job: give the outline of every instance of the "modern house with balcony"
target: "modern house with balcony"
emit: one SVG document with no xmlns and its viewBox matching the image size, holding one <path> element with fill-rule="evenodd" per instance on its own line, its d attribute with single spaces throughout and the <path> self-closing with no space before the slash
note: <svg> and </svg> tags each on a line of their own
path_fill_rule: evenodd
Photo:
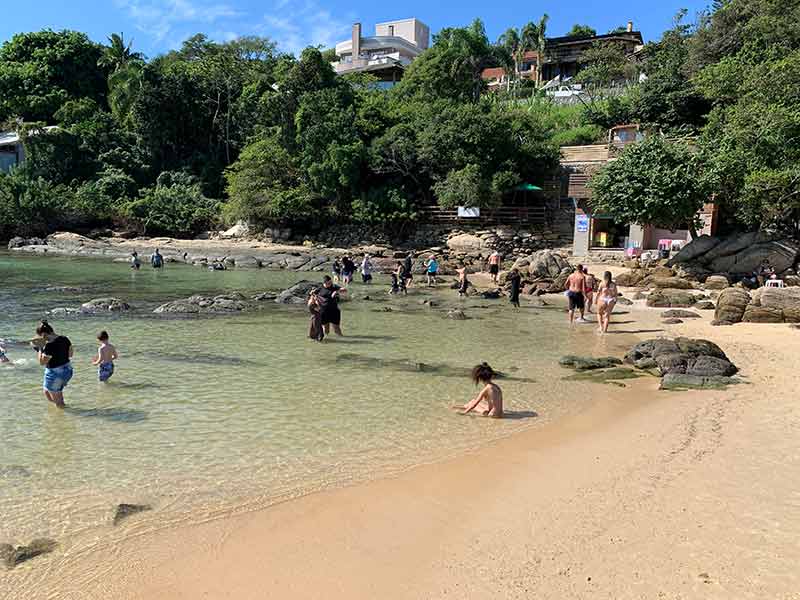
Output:
<svg viewBox="0 0 800 600">
<path fill-rule="evenodd" d="M 338 43 L 335 48 L 337 59 L 333 66 L 337 74 L 367 72 L 377 77 L 382 86 L 388 87 L 400 80 L 405 69 L 430 45 L 430 28 L 416 18 L 411 18 L 377 24 L 375 28 L 375 35 L 371 37 L 363 37 L 361 23 L 353 24 L 351 39 Z"/>
<path fill-rule="evenodd" d="M 581 67 L 580 60 L 583 53 L 597 43 L 613 43 L 620 44 L 627 55 L 634 56 L 644 48 L 642 33 L 634 30 L 634 25 L 632 21 L 627 24 L 626 30 L 607 34 L 588 37 L 566 36 L 546 39 L 544 57 L 540 57 L 539 51 L 528 51 L 523 54 L 520 66 L 520 78 L 546 83 L 551 86 L 567 81 L 576 75 Z M 509 75 L 502 66 L 483 70 L 482 77 L 488 84 L 490 90 L 501 89 L 508 84 Z"/>
</svg>

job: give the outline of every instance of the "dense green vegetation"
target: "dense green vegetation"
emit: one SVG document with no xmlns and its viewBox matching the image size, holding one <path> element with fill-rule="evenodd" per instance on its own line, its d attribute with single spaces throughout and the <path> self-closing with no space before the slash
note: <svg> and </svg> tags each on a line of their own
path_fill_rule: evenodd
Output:
<svg viewBox="0 0 800 600">
<path fill-rule="evenodd" d="M 478 20 L 468 27 L 444 29 L 393 90 L 379 90 L 368 76 L 335 77 L 327 55 L 311 47 L 297 57 L 282 53 L 270 40 L 252 37 L 218 44 L 196 34 L 178 50 L 147 60 L 116 34 L 103 46 L 74 31 L 19 34 L 0 47 L 0 123 L 21 131 L 28 159 L 24 166 L 0 177 L 0 237 L 69 227 L 80 230 L 113 225 L 155 234 L 189 235 L 244 218 L 258 226 L 285 224 L 311 229 L 336 222 L 358 222 L 396 227 L 415 221 L 422 205 L 497 204 L 520 182 L 540 184 L 557 170 L 558 146 L 602 142 L 608 127 L 635 121 L 658 140 L 633 150 L 595 183 L 598 207 L 627 220 L 657 219 L 660 226 L 682 222 L 705 193 L 721 203 L 732 227 L 797 227 L 800 220 L 800 67 L 800 0 L 721 0 L 693 26 L 681 22 L 647 47 L 640 62 L 625 57 L 618 45 L 600 44 L 586 52 L 579 78 L 588 94 L 580 105 L 556 106 L 520 78 L 523 53 L 543 48 L 547 17 L 507 31 L 493 44 Z M 505 66 L 512 76 L 507 90 L 489 95 L 480 73 L 489 66 Z M 635 176 L 640 194 L 624 189 L 615 178 Z M 692 183 L 676 187 L 668 173 L 691 174 Z M 577 25 L 573 33 L 588 36 L 591 28 Z"/>
</svg>

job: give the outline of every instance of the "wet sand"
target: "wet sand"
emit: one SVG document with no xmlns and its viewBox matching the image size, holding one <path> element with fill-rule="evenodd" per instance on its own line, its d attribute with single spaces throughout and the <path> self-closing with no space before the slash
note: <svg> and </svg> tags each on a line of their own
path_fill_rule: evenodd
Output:
<svg viewBox="0 0 800 600">
<path fill-rule="evenodd" d="M 112 550 L 71 557 L 68 570 L 44 573 L 31 598 L 200 599 L 323 598 L 327 599 L 514 598 L 800 598 L 800 492 L 796 491 L 800 475 L 800 410 L 795 399 L 800 370 L 800 333 L 784 325 L 745 324 L 713 329 L 710 314 L 677 326 L 660 326 L 659 312 L 636 305 L 625 318 L 637 324 L 617 326 L 617 330 L 668 330 L 664 333 L 715 340 L 741 369 L 745 383 L 725 390 L 687 393 L 658 392 L 656 379 L 637 380 L 624 389 L 597 385 L 595 403 L 585 412 L 477 449 L 473 454 L 412 469 L 396 477 L 311 495 L 259 511 L 132 538 Z"/>
</svg>

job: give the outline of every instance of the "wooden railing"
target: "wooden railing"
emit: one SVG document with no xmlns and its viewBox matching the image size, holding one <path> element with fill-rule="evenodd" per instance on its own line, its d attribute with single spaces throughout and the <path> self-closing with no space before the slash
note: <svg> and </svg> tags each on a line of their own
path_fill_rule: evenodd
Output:
<svg viewBox="0 0 800 600">
<path fill-rule="evenodd" d="M 479 217 L 459 217 L 457 209 L 446 209 L 436 205 L 429 205 L 419 209 L 423 221 L 431 223 L 462 224 L 477 223 L 484 224 L 515 224 L 544 225 L 548 223 L 548 209 L 544 206 L 508 207 L 500 207 L 492 209 L 481 209 Z"/>
</svg>

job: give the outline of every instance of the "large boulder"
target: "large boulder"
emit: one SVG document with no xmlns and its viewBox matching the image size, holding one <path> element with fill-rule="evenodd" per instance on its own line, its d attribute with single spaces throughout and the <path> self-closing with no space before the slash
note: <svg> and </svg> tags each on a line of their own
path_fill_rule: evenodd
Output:
<svg viewBox="0 0 800 600">
<path fill-rule="evenodd" d="M 486 246 L 485 241 L 481 238 L 477 236 L 465 233 L 453 236 L 447 242 L 447 248 L 456 252 L 463 252 L 468 253 L 483 250 Z"/>
<path fill-rule="evenodd" d="M 776 240 L 748 246 L 735 254 L 719 257 L 709 263 L 709 267 L 712 271 L 730 273 L 736 275 L 743 275 L 753 273 L 766 259 L 778 274 L 790 268 L 796 263 L 800 248 L 795 241 L 783 240 Z"/>
<path fill-rule="evenodd" d="M 743 322 L 759 323 L 780 323 L 784 321 L 783 315 L 783 311 L 777 308 L 758 306 L 751 303 L 747 306 L 742 319 Z"/>
<path fill-rule="evenodd" d="M 82 313 L 93 314 L 105 312 L 126 312 L 131 310 L 131 306 L 124 301 L 117 298 L 108 297 L 106 298 L 100 298 L 91 300 L 81 305 L 80 310 Z"/>
<path fill-rule="evenodd" d="M 647 280 L 646 285 L 653 288 L 662 289 L 667 289 L 686 290 L 693 289 L 693 285 L 691 282 L 681 278 L 675 277 L 652 277 Z"/>
<path fill-rule="evenodd" d="M 539 251 L 524 259 L 526 265 L 519 260 L 515 263 L 514 267 L 518 268 L 523 274 L 526 273 L 535 279 L 554 279 L 563 273 L 571 271 L 572 267 L 567 259 L 560 253 L 548 249 Z"/>
<path fill-rule="evenodd" d="M 675 308 L 685 308 L 690 307 L 695 304 L 696 300 L 695 295 L 686 290 L 676 289 L 656 289 L 648 295 L 646 303 L 648 307 Z"/>
<path fill-rule="evenodd" d="M 702 261 L 709 264 L 720 258 L 734 255 L 756 244 L 768 241 L 769 237 L 759 232 L 750 232 L 733 235 L 723 239 L 702 257 Z"/>
<path fill-rule="evenodd" d="M 629 271 L 621 273 L 616 277 L 615 281 L 618 286 L 625 287 L 636 287 L 644 280 L 647 275 L 646 271 L 642 269 L 633 269 Z"/>
<path fill-rule="evenodd" d="M 686 338 L 679 337 L 674 340 L 662 339 L 654 339 L 641 342 L 635 345 L 625 356 L 625 362 L 629 363 L 640 369 L 649 369 L 656 367 L 662 376 L 670 374 L 684 374 L 703 377 L 724 376 L 728 377 L 734 375 L 739 369 L 729 360 L 721 348 L 714 343 L 707 340 Z"/>
<path fill-rule="evenodd" d="M 751 298 L 750 294 L 744 289 L 731 287 L 722 290 L 717 299 L 715 314 L 715 320 L 721 322 L 737 323 L 742 321 L 746 308 L 750 302 Z"/>
<path fill-rule="evenodd" d="M 721 238 L 704 235 L 695 239 L 681 249 L 666 265 L 671 266 L 681 263 L 690 262 L 707 253 L 721 242 Z"/>
<path fill-rule="evenodd" d="M 711 275 L 706 278 L 704 285 L 706 289 L 717 290 L 721 290 L 731 286 L 727 276 L 720 274 L 715 275 Z"/>
<path fill-rule="evenodd" d="M 297 283 L 279 294 L 275 300 L 276 303 L 283 304 L 305 304 L 308 299 L 309 293 L 313 290 L 321 287 L 321 283 L 303 280 Z"/>
</svg>

